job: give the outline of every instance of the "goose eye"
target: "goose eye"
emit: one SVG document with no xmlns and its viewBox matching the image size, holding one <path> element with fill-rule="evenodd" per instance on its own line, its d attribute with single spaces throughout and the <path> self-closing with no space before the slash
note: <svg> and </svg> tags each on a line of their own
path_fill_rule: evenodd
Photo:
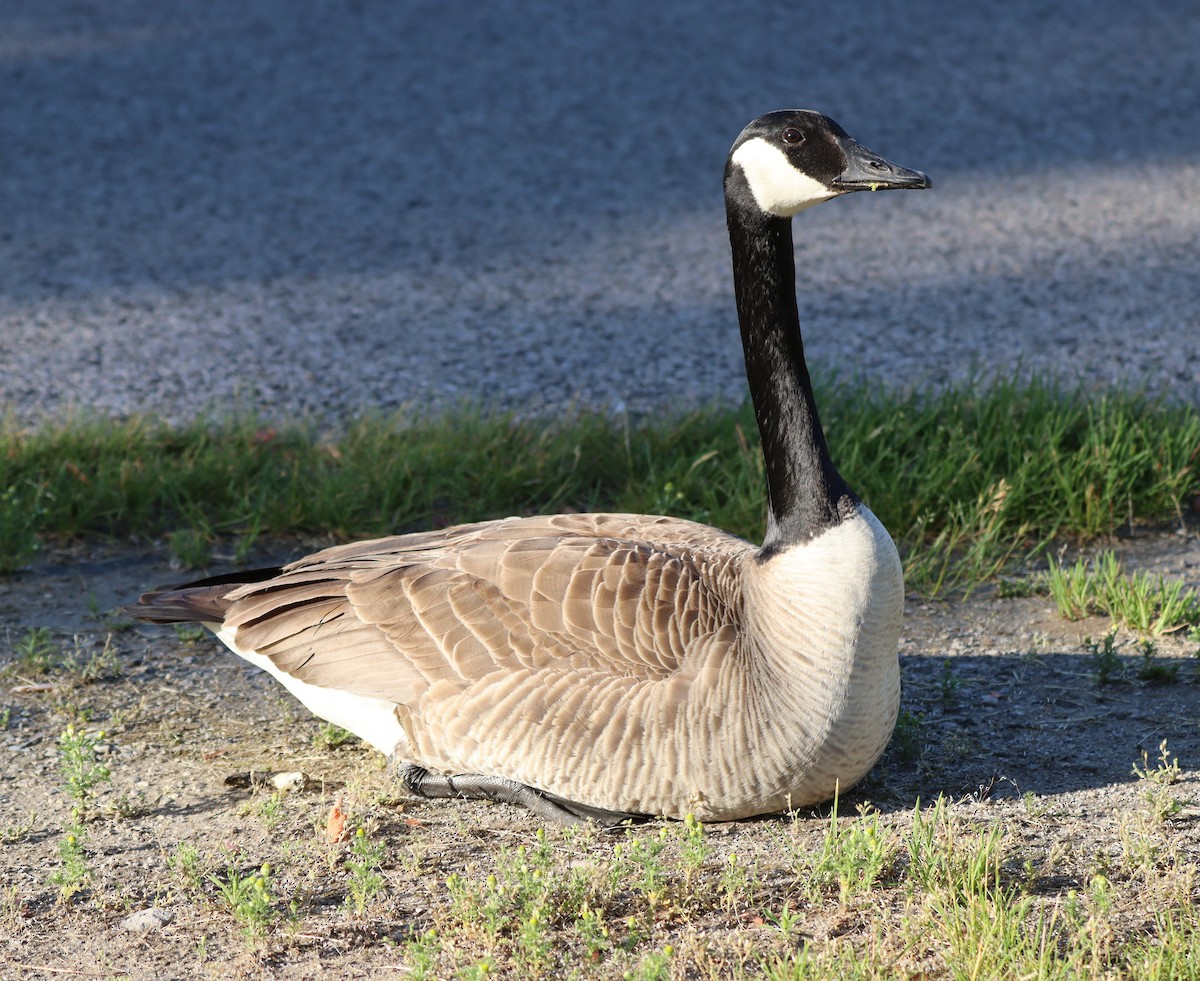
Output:
<svg viewBox="0 0 1200 981">
<path fill-rule="evenodd" d="M 784 130 L 782 137 L 785 143 L 793 145 L 798 145 L 804 141 L 804 134 L 799 130 L 795 128 L 789 128 Z"/>
</svg>

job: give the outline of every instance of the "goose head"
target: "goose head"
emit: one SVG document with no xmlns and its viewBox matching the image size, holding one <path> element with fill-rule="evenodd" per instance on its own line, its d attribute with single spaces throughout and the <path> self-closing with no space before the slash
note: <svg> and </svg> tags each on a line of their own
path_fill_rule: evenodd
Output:
<svg viewBox="0 0 1200 981">
<path fill-rule="evenodd" d="M 924 173 L 899 167 L 854 140 L 836 121 L 814 110 L 780 110 L 763 115 L 747 125 L 732 146 L 725 174 L 726 197 L 731 207 L 756 210 L 770 216 L 786 219 L 811 206 L 855 190 L 922 189 L 931 187 L 931 181 Z"/>
</svg>

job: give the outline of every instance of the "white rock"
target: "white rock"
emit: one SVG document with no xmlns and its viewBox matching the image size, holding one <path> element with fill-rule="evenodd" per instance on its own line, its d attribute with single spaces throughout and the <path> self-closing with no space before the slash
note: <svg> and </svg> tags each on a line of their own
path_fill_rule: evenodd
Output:
<svg viewBox="0 0 1200 981">
<path fill-rule="evenodd" d="M 131 913 L 118 924 L 119 928 L 128 932 L 145 933 L 161 929 L 173 920 L 173 913 L 160 908 L 148 908 Z"/>
<path fill-rule="evenodd" d="M 300 791 L 304 789 L 309 781 L 309 777 L 303 771 L 293 771 L 274 774 L 270 779 L 270 783 L 277 789 L 286 792 Z"/>
</svg>

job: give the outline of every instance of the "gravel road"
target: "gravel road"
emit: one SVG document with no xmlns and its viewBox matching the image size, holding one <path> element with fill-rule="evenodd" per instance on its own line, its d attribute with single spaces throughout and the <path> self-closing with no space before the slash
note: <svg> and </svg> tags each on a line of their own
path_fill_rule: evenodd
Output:
<svg viewBox="0 0 1200 981">
<path fill-rule="evenodd" d="M 83 407 L 115 415 L 147 411 L 178 420 L 239 403 L 279 418 L 305 413 L 338 418 L 363 407 L 460 401 L 546 408 L 573 401 L 639 410 L 742 395 L 744 382 L 734 323 L 720 180 L 727 146 L 750 117 L 796 104 L 825 110 L 871 148 L 934 177 L 933 193 L 855 196 L 800 216 L 796 230 L 802 313 L 811 359 L 828 368 L 908 386 L 1018 365 L 1200 398 L 1200 8 L 1192 0 L 1067 2 L 1017 0 L 1001 5 L 692 2 L 292 0 L 215 0 L 180 5 L 140 0 L 7 0 L 0 12 L 0 406 L 30 421 Z"/>
</svg>

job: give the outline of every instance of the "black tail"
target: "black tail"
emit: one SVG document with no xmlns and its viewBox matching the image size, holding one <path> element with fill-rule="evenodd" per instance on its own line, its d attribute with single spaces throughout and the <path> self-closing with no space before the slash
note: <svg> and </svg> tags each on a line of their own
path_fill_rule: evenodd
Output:
<svg viewBox="0 0 1200 981">
<path fill-rule="evenodd" d="M 240 586 L 264 581 L 279 575 L 282 569 L 275 567 L 220 575 L 177 586 L 161 587 L 142 594 L 136 604 L 123 608 L 123 612 L 135 618 L 154 623 L 198 622 L 221 623 L 229 604 L 227 596 Z"/>
</svg>

